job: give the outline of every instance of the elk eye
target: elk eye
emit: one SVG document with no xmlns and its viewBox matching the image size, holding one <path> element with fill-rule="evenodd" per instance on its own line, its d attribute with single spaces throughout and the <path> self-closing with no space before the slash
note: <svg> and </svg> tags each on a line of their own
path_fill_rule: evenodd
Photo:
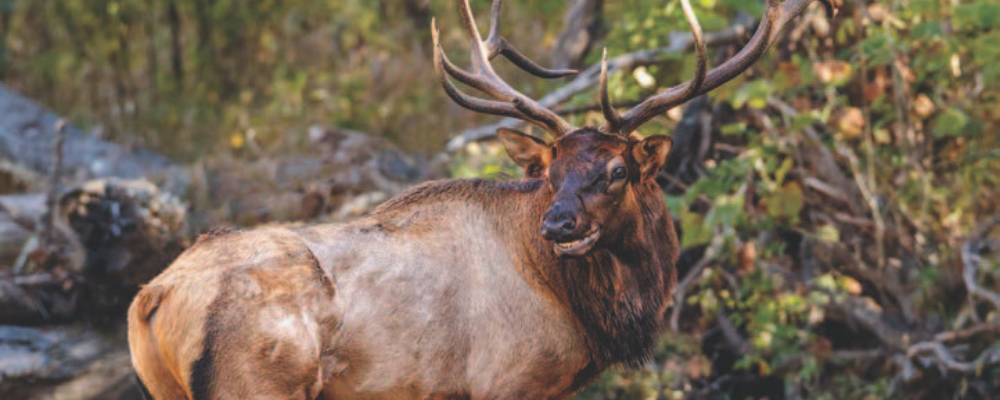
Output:
<svg viewBox="0 0 1000 400">
<path fill-rule="evenodd" d="M 619 166 L 612 171 L 612 180 L 617 180 L 625 178 L 626 174 L 626 169 L 623 167 Z"/>
</svg>

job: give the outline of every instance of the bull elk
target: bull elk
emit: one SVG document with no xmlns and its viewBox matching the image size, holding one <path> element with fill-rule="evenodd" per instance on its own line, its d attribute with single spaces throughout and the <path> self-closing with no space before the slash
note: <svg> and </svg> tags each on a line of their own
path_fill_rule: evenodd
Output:
<svg viewBox="0 0 1000 400">
<path fill-rule="evenodd" d="M 641 137 L 635 130 L 652 118 L 734 78 L 759 58 L 791 19 L 802 12 L 812 0 L 769 0 L 762 22 L 748 44 L 733 58 L 708 72 L 702 35 L 687 0 L 681 1 L 695 39 L 698 62 L 694 79 L 653 97 L 620 116 L 608 99 L 606 67 L 600 79 L 600 100 L 606 122 L 603 127 L 577 128 L 498 78 L 489 61 L 500 54 L 531 74 L 546 78 L 565 76 L 573 71 L 544 69 L 521 54 L 499 34 L 500 0 L 493 2 L 490 36 L 482 41 L 467 0 L 457 0 L 464 28 L 471 40 L 472 72 L 457 68 L 442 51 L 437 29 L 433 27 L 436 73 L 448 96 L 463 107 L 480 112 L 522 119 L 548 131 L 555 138 L 549 142 L 507 128 L 497 132 L 510 157 L 526 171 L 523 181 L 453 180 L 427 183 L 386 202 L 367 216 L 348 224 L 222 232 L 204 236 L 138 294 L 129 310 L 129 340 L 133 365 L 147 393 L 156 400 L 261 399 L 475 399 L 566 398 L 610 366 L 642 364 L 661 331 L 675 284 L 678 244 L 671 217 L 654 179 L 672 143 L 666 136 Z M 477 98 L 458 90 L 448 76 L 493 98 Z M 835 0 L 821 0 L 832 15 Z"/>
</svg>

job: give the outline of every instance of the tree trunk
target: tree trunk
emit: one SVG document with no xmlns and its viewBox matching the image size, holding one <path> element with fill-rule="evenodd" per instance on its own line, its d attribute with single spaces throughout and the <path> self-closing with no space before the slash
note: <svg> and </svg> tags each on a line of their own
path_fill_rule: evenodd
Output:
<svg viewBox="0 0 1000 400">
<path fill-rule="evenodd" d="M 174 93 L 181 93 L 185 85 L 184 81 L 183 64 L 183 55 L 181 41 L 181 22 L 179 13 L 177 7 L 176 2 L 170 1 L 168 5 L 167 17 L 170 28 L 171 58 L 171 68 L 175 83 Z"/>
<path fill-rule="evenodd" d="M 579 68 L 584 66 L 584 60 L 591 50 L 593 46 L 605 33 L 602 20 L 603 0 L 574 0 L 570 6 L 565 17 L 565 26 L 556 43 L 554 51 L 553 62 L 554 68 Z"/>
</svg>

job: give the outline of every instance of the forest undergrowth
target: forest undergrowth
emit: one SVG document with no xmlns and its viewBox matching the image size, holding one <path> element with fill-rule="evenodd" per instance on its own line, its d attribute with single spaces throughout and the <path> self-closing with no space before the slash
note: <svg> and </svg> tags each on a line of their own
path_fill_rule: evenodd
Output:
<svg viewBox="0 0 1000 400">
<path fill-rule="evenodd" d="M 1000 3 L 989 0 L 860 0 L 844 4 L 836 18 L 828 19 L 819 6 L 809 10 L 749 72 L 708 95 L 651 122 L 642 133 L 672 135 L 676 146 L 659 178 L 680 230 L 683 248 L 677 293 L 668 329 L 649 362 L 639 370 L 608 372 L 578 398 L 805 399 L 993 399 L 1000 393 L 1000 63 Z M 445 153 L 451 175 L 503 178 L 520 175 L 494 142 L 476 142 L 448 154 L 445 142 L 461 131 L 496 121 L 452 106 L 435 80 L 431 59 L 430 18 L 455 16 L 451 3 L 423 1 L 259 1 L 248 7 L 240 0 L 179 1 L 0 0 L 0 79 L 9 86 L 49 106 L 91 132 L 188 161 L 221 156 L 246 159 L 310 152 L 307 127 L 322 123 L 381 136 L 426 159 Z M 596 65 L 605 46 L 611 58 L 668 46 L 688 36 L 679 1 L 602 2 L 600 34 L 580 66 Z M 669 50 L 610 77 L 611 97 L 628 105 L 689 78 L 695 69 L 692 52 Z M 505 16 L 508 39 L 543 64 L 563 27 L 564 2 L 510 1 Z M 756 0 L 694 0 L 704 31 L 725 33 L 741 23 L 752 28 L 712 44 L 710 63 L 718 65 L 742 47 L 765 5 Z M 595 86 L 568 98 L 557 106 L 577 125 L 600 123 Z M 569 81 L 539 82 L 504 65 L 498 70 L 517 87 L 539 98 Z M 445 48 L 463 51 L 463 39 L 454 20 L 442 23 Z M 485 12 L 489 2 L 475 1 L 476 12 Z"/>
</svg>

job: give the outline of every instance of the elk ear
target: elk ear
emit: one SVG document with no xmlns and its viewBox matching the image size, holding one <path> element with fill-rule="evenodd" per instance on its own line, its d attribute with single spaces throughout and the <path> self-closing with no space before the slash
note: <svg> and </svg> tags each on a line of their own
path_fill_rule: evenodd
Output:
<svg viewBox="0 0 1000 400">
<path fill-rule="evenodd" d="M 633 144 L 632 153 L 634 160 L 638 163 L 640 172 L 640 181 L 645 181 L 655 177 L 660 167 L 664 164 L 672 146 L 672 138 L 661 135 L 656 135 L 644 139 Z"/>
<path fill-rule="evenodd" d="M 504 128 L 499 128 L 497 133 L 503 144 L 508 154 L 514 162 L 524 168 L 525 176 L 529 178 L 539 178 L 543 176 L 551 161 L 552 155 L 551 149 L 545 141 L 530 135 L 515 130 Z"/>
</svg>

